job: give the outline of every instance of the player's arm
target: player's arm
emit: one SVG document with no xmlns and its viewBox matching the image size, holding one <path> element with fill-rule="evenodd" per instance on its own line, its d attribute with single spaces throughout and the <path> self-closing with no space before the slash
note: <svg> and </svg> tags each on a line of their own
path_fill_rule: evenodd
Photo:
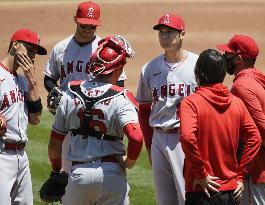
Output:
<svg viewBox="0 0 265 205">
<path fill-rule="evenodd" d="M 151 112 L 151 107 L 153 99 L 153 95 L 151 90 L 150 79 L 152 78 L 152 74 L 149 73 L 151 67 L 147 66 L 150 64 L 146 63 L 142 68 L 139 81 L 138 84 L 137 95 L 136 99 L 138 100 L 139 106 L 138 116 L 140 125 L 141 128 L 143 133 L 145 144 L 149 159 L 150 164 L 152 165 L 151 154 L 151 148 L 153 133 L 153 129 L 149 124 L 149 120 Z"/>
<path fill-rule="evenodd" d="M 50 137 L 50 139 L 48 147 L 48 155 L 50 160 L 51 166 L 53 171 L 58 172 L 61 170 L 62 162 L 61 156 L 62 154 L 62 144 L 64 139 L 66 135 L 62 134 L 60 134 L 54 130 L 52 130 Z"/>
<path fill-rule="evenodd" d="M 49 92 L 55 87 L 59 87 L 57 84 L 57 80 L 54 79 L 46 75 L 45 75 L 44 79 L 44 83 L 45 89 Z"/>
<path fill-rule="evenodd" d="M 52 128 L 50 135 L 50 138 L 48 148 L 48 154 L 51 164 L 53 171 L 60 171 L 61 167 L 61 163 L 62 145 L 64 139 L 68 132 L 67 126 L 66 123 L 66 108 L 68 105 L 68 99 L 67 101 L 68 96 L 66 94 L 61 98 L 65 99 L 59 104 L 58 110 L 56 113 Z"/>
<path fill-rule="evenodd" d="M 55 87 L 59 87 L 57 84 L 57 83 L 60 78 L 60 66 L 57 66 L 62 64 L 63 63 L 59 61 L 57 56 L 58 54 L 57 49 L 55 46 L 52 51 L 46 64 L 44 70 L 44 83 L 45 89 L 49 92 Z"/>
<path fill-rule="evenodd" d="M 200 150 L 199 149 L 197 145 L 197 138 L 196 134 L 197 130 L 197 115 L 195 110 L 196 110 L 191 102 L 186 99 L 185 99 L 181 102 L 180 109 L 180 117 L 181 121 L 180 126 L 180 134 L 181 132 L 180 140 L 184 154 L 185 154 L 185 158 L 192 166 L 194 173 L 195 178 L 204 178 L 208 176 L 208 173 L 205 167 L 205 163 L 201 156 Z"/>
<path fill-rule="evenodd" d="M 197 145 L 197 139 L 196 135 L 197 129 L 197 115 L 194 107 L 191 102 L 187 100 L 183 100 L 180 107 L 180 113 L 181 121 L 180 125 L 181 133 L 180 141 L 185 155 L 185 159 L 192 167 L 193 172 L 195 177 L 193 183 L 193 190 L 198 184 L 202 187 L 206 195 L 210 197 L 209 191 L 218 192 L 218 188 L 221 186 L 216 181 L 219 177 L 212 176 L 208 173 L 205 167 L 205 163 L 202 157 L 199 149 Z"/>
<path fill-rule="evenodd" d="M 254 158 L 258 152 L 260 148 L 261 142 L 261 137 L 259 132 L 256 126 L 247 109 L 244 104 L 240 99 L 238 104 L 238 106 L 241 110 L 241 116 L 240 137 L 244 144 L 244 146 L 242 156 L 240 161 L 238 170 L 237 179 L 238 181 L 243 182 L 244 179 L 247 173 L 251 170 L 252 162 Z"/>
<path fill-rule="evenodd" d="M 265 114 L 259 101 L 255 94 L 245 86 L 234 86 L 232 90 L 232 93 L 238 97 L 243 101 L 247 108 L 256 125 L 259 130 L 262 140 L 263 147 L 265 148 Z"/>
<path fill-rule="evenodd" d="M 139 124 L 137 123 L 131 123 L 124 126 L 123 129 L 124 132 L 128 138 L 128 145 L 127 152 L 127 156 L 125 160 L 125 167 L 130 169 L 131 168 L 135 165 L 136 161 L 140 154 L 142 148 L 143 140 L 143 135 Z"/>
<path fill-rule="evenodd" d="M 151 110 L 151 103 L 140 103 L 139 105 L 139 109 L 138 116 L 140 125 L 143 135 L 145 143 L 146 149 L 147 150 L 150 163 L 151 164 L 152 164 L 151 157 L 151 148 L 153 133 L 153 128 L 149 125 L 149 121 Z"/>
<path fill-rule="evenodd" d="M 28 122 L 31 124 L 38 124 L 40 121 L 40 119 L 42 111 L 42 105 L 41 100 L 38 89 L 37 84 L 35 77 L 35 69 L 34 62 L 29 58 L 27 54 L 21 53 L 20 52 L 18 56 L 19 59 L 18 63 L 22 69 L 24 73 L 25 78 L 27 79 L 28 85 L 28 97 L 27 101 L 28 113 Z"/>
</svg>

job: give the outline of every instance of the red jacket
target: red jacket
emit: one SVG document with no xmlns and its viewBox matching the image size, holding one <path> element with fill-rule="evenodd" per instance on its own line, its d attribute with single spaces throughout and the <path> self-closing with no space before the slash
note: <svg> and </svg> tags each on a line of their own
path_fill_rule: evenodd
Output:
<svg viewBox="0 0 265 205">
<path fill-rule="evenodd" d="M 254 121 L 259 130 L 262 140 L 265 140 L 265 76 L 261 72 L 254 68 L 250 69 L 245 69 L 239 72 L 235 78 L 233 86 L 231 92 L 235 95 L 242 99 Z M 265 183 L 265 149 L 262 145 L 256 157 L 253 165 L 254 169 L 250 172 L 254 183 Z"/>
<path fill-rule="evenodd" d="M 243 181 L 247 173 L 251 167 L 251 162 L 257 153 L 261 143 L 261 138 L 257 128 L 242 101 L 230 93 L 227 88 L 221 84 L 217 84 L 207 87 L 200 86 L 197 92 L 187 97 L 182 101 L 180 109 L 181 125 L 181 137 L 180 139 L 185 156 L 184 173 L 186 192 L 199 191 L 204 191 L 198 184 L 193 191 L 193 186 L 194 178 L 203 178 L 209 175 L 220 177 L 217 181 L 221 186 L 219 189 L 220 191 L 233 190 L 237 188 L 236 181 Z M 237 163 L 236 154 L 240 137 L 245 144 L 240 164 Z"/>
</svg>

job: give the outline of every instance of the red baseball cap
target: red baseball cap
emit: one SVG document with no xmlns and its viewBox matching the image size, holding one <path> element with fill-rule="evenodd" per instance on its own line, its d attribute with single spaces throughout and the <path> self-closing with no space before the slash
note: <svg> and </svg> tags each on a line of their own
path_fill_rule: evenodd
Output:
<svg viewBox="0 0 265 205">
<path fill-rule="evenodd" d="M 38 48 L 37 54 L 41 55 L 45 55 L 47 54 L 47 50 L 43 47 L 40 44 L 40 39 L 38 34 L 28 29 L 19 29 L 12 35 L 11 40 L 12 42 L 17 41 L 22 41 L 30 43 L 36 45 Z"/>
<path fill-rule="evenodd" d="M 89 1 L 90 2 L 84 2 L 79 4 L 76 13 L 76 18 L 78 23 L 83 24 L 87 24 L 96 25 L 96 26 L 100 25 L 100 9 L 99 5 L 93 2 Z"/>
<path fill-rule="evenodd" d="M 217 45 L 217 48 L 220 50 L 227 52 L 234 53 L 240 55 L 244 58 L 247 58 L 256 59 L 259 53 L 259 50 L 255 40 L 248 36 L 242 35 L 234 35 L 231 39 L 228 44 Z"/>
<path fill-rule="evenodd" d="M 153 27 L 154 30 L 159 30 L 160 26 L 163 25 L 168 26 L 175 29 L 182 31 L 186 30 L 185 29 L 185 24 L 181 16 L 175 14 L 171 14 L 170 13 L 166 14 L 160 17 L 159 22 L 158 20 L 158 24 Z"/>
</svg>

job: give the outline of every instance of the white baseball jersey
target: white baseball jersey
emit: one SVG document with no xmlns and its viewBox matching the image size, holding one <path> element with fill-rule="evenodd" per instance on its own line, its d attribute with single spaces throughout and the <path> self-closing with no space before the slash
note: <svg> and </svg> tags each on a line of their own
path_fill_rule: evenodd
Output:
<svg viewBox="0 0 265 205">
<path fill-rule="evenodd" d="M 152 110 L 150 116 L 149 123 L 151 127 L 160 127 L 164 129 L 169 129 L 179 127 L 178 108 L 183 97 L 187 96 L 193 92 L 194 92 L 197 85 L 195 78 L 194 69 L 196 62 L 198 58 L 198 55 L 187 51 L 184 51 L 186 57 L 183 61 L 174 64 L 166 62 L 164 54 L 157 57 L 143 66 L 139 82 L 138 90 L 136 99 L 141 103 L 152 103 Z"/>
<path fill-rule="evenodd" d="M 78 80 L 90 80 L 90 73 L 88 69 L 89 67 L 89 61 L 91 54 L 95 51 L 98 46 L 98 42 L 102 39 L 98 36 L 89 44 L 81 46 L 75 41 L 72 35 L 55 45 L 50 56 L 48 61 L 44 69 L 44 74 L 56 80 L 60 80 L 60 86 L 62 90 L 67 91 L 68 82 Z M 118 80 L 125 80 L 126 76 L 124 71 Z"/>
<path fill-rule="evenodd" d="M 91 112 L 93 118 L 90 122 L 90 128 L 92 124 L 95 130 L 108 135 L 115 136 L 120 139 L 122 139 L 124 134 L 123 128 L 126 124 L 133 123 L 138 123 L 138 118 L 136 110 L 134 106 L 125 94 L 126 90 L 111 97 L 100 100 L 95 103 Z M 125 153 L 125 147 L 122 140 L 108 141 L 110 140 L 100 140 L 94 137 L 89 137 L 84 138 L 84 136 L 78 134 L 71 137 L 70 146 L 70 150 L 68 154 L 68 160 L 75 161 L 87 161 L 91 159 L 113 154 L 122 155 Z M 83 101 L 68 89 L 64 95 L 63 95 L 56 113 L 53 125 L 53 129 L 57 134 L 66 135 L 70 130 L 80 128 L 80 113 L 84 111 Z M 83 81 L 81 84 L 81 90 L 84 95 L 91 97 L 98 97 L 106 92 L 112 85 L 107 83 Z"/>
<path fill-rule="evenodd" d="M 3 138 L 4 141 L 12 141 L 20 142 L 18 141 L 27 142 L 27 133 L 26 133 L 28 122 L 28 110 L 26 102 L 28 91 L 28 85 L 27 81 L 24 76 L 18 75 L 14 73 L 7 69 L 4 65 L 0 63 L 0 113 L 3 114 L 7 121 L 7 131 Z"/>
</svg>

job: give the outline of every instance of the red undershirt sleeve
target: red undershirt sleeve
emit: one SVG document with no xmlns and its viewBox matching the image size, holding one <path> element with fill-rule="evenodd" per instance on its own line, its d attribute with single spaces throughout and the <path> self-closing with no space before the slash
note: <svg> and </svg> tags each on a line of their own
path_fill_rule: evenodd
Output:
<svg viewBox="0 0 265 205">
<path fill-rule="evenodd" d="M 151 111 L 151 103 L 146 103 L 142 104 L 139 104 L 139 110 L 138 114 L 140 126 L 142 131 L 145 143 L 146 148 L 149 149 L 151 148 L 153 133 L 153 129 L 149 124 L 149 119 Z"/>
<path fill-rule="evenodd" d="M 136 160 L 138 157 L 141 151 L 143 142 L 143 135 L 140 127 L 138 123 L 132 123 L 125 125 L 123 128 L 124 133 L 127 135 L 129 141 L 128 144 L 127 153 L 127 157 L 132 160 Z"/>
</svg>

